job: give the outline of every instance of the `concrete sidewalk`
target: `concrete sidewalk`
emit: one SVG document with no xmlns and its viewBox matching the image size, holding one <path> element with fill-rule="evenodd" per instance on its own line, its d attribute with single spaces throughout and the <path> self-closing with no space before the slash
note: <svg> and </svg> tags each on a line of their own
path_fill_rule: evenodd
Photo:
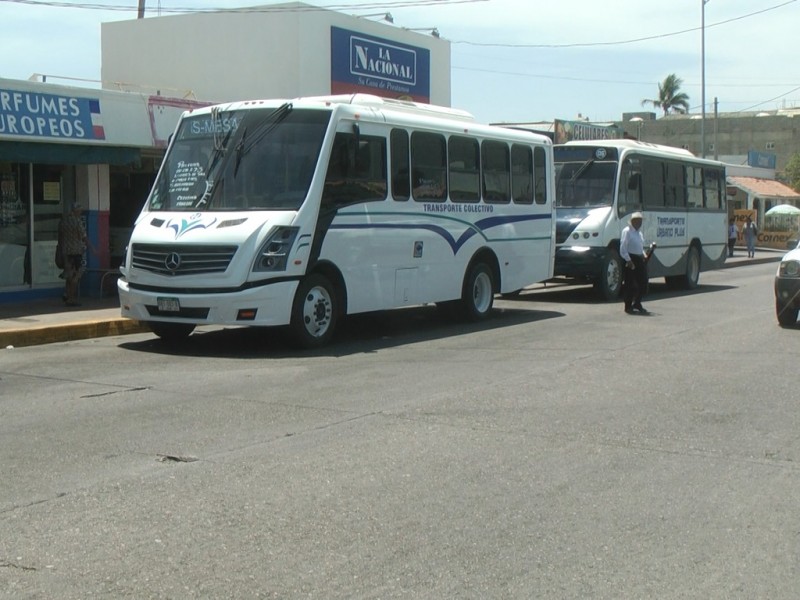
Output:
<svg viewBox="0 0 800 600">
<path fill-rule="evenodd" d="M 114 296 L 103 298 L 83 298 L 81 307 L 65 307 L 60 298 L 51 298 L 16 304 L 0 304 L 0 350 L 10 346 L 20 347 L 83 339 L 139 333 L 150 331 L 146 326 L 136 321 L 121 317 L 118 298 Z M 778 262 L 785 252 L 777 250 L 762 249 L 756 250 L 756 257 L 751 259 L 746 257 L 746 250 L 737 247 L 734 258 L 728 258 L 723 268 L 770 262 Z"/>
<path fill-rule="evenodd" d="M 102 298 L 82 298 L 80 307 L 66 307 L 60 298 L 49 298 L 31 301 L 23 304 L 0 304 L 0 351 L 9 346 L 18 347 L 125 334 L 145 332 L 148 328 L 137 321 L 121 317 L 118 297 L 114 296 Z"/>
</svg>

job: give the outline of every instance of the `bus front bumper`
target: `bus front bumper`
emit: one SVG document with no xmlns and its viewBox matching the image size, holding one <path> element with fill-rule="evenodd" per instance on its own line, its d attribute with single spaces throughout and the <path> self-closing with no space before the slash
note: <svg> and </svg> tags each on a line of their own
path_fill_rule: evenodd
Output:
<svg viewBox="0 0 800 600">
<path fill-rule="evenodd" d="M 573 246 L 561 246 L 556 249 L 554 269 L 554 275 L 560 277 L 594 279 L 600 276 L 605 262 L 610 253 L 609 249 L 605 247 Z"/>
<path fill-rule="evenodd" d="M 167 290 L 161 291 L 141 290 L 131 286 L 126 279 L 122 278 L 117 281 L 122 316 L 141 321 L 155 321 L 209 325 L 281 326 L 289 324 L 294 296 L 298 281 L 283 281 L 233 292 L 178 293 Z"/>
</svg>

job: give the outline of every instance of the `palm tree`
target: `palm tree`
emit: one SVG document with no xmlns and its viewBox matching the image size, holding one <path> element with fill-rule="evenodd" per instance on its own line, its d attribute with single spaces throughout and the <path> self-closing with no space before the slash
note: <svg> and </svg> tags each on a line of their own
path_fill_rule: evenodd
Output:
<svg viewBox="0 0 800 600">
<path fill-rule="evenodd" d="M 658 107 L 662 109 L 665 116 L 671 111 L 682 114 L 687 112 L 689 107 L 688 101 L 689 99 L 688 95 L 679 91 L 683 81 L 674 74 L 669 74 L 663 82 L 658 84 L 658 99 L 646 99 L 642 100 L 642 107 L 651 104 L 654 108 Z"/>
</svg>

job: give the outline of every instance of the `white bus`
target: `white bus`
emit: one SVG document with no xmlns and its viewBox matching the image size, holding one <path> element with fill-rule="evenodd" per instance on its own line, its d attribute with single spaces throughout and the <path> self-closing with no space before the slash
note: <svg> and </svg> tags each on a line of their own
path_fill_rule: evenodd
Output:
<svg viewBox="0 0 800 600">
<path fill-rule="evenodd" d="M 118 286 L 123 316 L 146 322 L 158 337 L 185 338 L 199 325 L 289 326 L 293 339 L 301 348 L 326 344 L 341 316 L 433 302 L 474 321 L 489 316 L 496 293 L 509 293 L 552 277 L 555 229 L 552 143 L 545 137 L 528 132 L 477 124 L 467 112 L 363 95 L 235 102 L 185 113 L 178 124 L 152 190 L 132 232 Z"/>
<path fill-rule="evenodd" d="M 668 284 L 689 289 L 696 288 L 700 271 L 719 268 L 726 259 L 727 217 L 724 164 L 696 157 L 686 150 L 628 140 L 566 142 L 554 147 L 557 189 L 557 244 L 554 268 L 556 279 L 565 278 L 574 282 L 593 284 L 602 298 L 612 300 L 618 297 L 621 289 L 623 264 L 618 253 L 620 236 L 632 212 L 641 211 L 644 215 L 642 230 L 647 244 L 655 242 L 658 247 L 648 263 L 649 277 L 665 277 Z"/>
</svg>

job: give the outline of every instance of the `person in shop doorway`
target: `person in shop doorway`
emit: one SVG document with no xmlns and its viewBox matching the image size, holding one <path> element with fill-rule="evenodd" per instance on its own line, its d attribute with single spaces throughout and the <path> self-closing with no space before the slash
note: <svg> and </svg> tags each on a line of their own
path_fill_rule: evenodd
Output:
<svg viewBox="0 0 800 600">
<path fill-rule="evenodd" d="M 620 242 L 620 255 L 625 262 L 624 277 L 624 289 L 623 293 L 625 314 L 650 314 L 642 305 L 642 298 L 646 290 L 648 281 L 646 256 L 644 250 L 644 239 L 641 229 L 643 221 L 643 216 L 641 212 L 635 212 L 630 215 L 629 224 L 622 231 Z"/>
<path fill-rule="evenodd" d="M 73 203 L 69 212 L 62 219 L 59 225 L 58 233 L 60 246 L 62 250 L 64 261 L 64 267 L 65 291 L 62 299 L 67 306 L 80 306 L 78 301 L 80 281 L 84 271 L 83 256 L 87 247 L 93 254 L 97 254 L 88 237 L 81 216 L 83 208 L 79 203 Z"/>
<path fill-rule="evenodd" d="M 728 257 L 733 257 L 735 245 L 737 240 L 738 232 L 734 218 L 729 219 L 728 236 Z"/>
<path fill-rule="evenodd" d="M 748 258 L 754 258 L 755 244 L 757 238 L 757 229 L 756 224 L 752 221 L 752 217 L 748 215 L 744 226 L 743 227 L 743 235 L 747 248 Z"/>
</svg>

